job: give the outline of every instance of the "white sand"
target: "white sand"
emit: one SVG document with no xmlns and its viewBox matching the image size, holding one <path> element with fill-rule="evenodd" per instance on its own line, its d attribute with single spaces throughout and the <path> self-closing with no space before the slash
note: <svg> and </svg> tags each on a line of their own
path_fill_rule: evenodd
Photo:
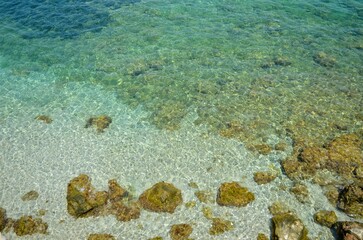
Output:
<svg viewBox="0 0 363 240">
<path fill-rule="evenodd" d="M 60 86 L 49 81 L 53 76 L 32 75 L 27 78 L 10 78 L 8 74 L 0 73 L 0 112 L 1 116 L 0 123 L 0 184 L 1 188 L 0 207 L 6 208 L 8 217 L 17 218 L 23 215 L 36 215 L 41 208 L 47 211 L 43 218 L 49 225 L 49 234 L 20 237 L 24 239 L 86 239 L 90 233 L 110 233 L 118 239 L 146 239 L 157 236 L 169 239 L 168 231 L 173 223 L 190 223 L 194 228 L 191 239 L 256 239 L 258 233 L 269 234 L 270 215 L 267 208 L 273 202 L 280 199 L 294 209 L 309 229 L 311 237 L 319 239 L 332 239 L 329 230 L 314 223 L 312 216 L 319 209 L 333 210 L 319 188 L 308 184 L 310 191 L 314 191 L 310 206 L 299 203 L 288 191 L 278 189 L 281 184 L 290 186 L 291 182 L 282 174 L 272 183 L 258 186 L 253 180 L 253 172 L 269 170 L 273 167 L 279 169 L 279 161 L 284 157 L 282 153 L 267 157 L 253 157 L 240 142 L 208 135 L 202 127 L 196 128 L 191 123 L 194 117 L 192 113 L 185 121 L 183 129 L 176 132 L 158 131 L 141 119 L 147 115 L 140 109 L 130 110 L 117 99 L 115 95 L 96 86 L 74 83 Z M 189 209 L 184 206 L 179 207 L 174 214 L 161 214 L 143 211 L 139 219 L 128 222 L 118 222 L 113 216 L 96 218 L 75 219 L 66 212 L 66 193 L 67 183 L 82 172 L 91 177 L 93 185 L 99 190 L 107 190 L 108 179 L 117 179 L 120 185 L 127 187 L 137 196 L 157 182 L 166 181 L 172 183 L 182 191 L 184 202 L 197 201 L 197 207 Z M 256 200 L 247 206 L 240 208 L 221 207 L 216 204 L 209 204 L 215 216 L 234 221 L 235 230 L 213 237 L 207 233 L 212 223 L 204 217 L 201 210 L 205 204 L 199 203 L 194 194 L 195 190 L 187 185 L 191 182 L 196 182 L 201 190 L 210 190 L 216 194 L 219 184 L 226 181 L 238 181 L 255 194 Z M 87 118 L 104 113 L 112 117 L 113 122 L 104 133 L 98 134 L 94 129 L 84 128 Z M 37 191 L 40 195 L 36 201 L 22 201 L 21 196 L 31 190 Z M 40 114 L 50 115 L 54 120 L 50 125 L 33 119 Z M 8 239 L 20 239 L 13 233 L 2 233 Z M 345 217 L 338 213 L 341 220 Z"/>
</svg>

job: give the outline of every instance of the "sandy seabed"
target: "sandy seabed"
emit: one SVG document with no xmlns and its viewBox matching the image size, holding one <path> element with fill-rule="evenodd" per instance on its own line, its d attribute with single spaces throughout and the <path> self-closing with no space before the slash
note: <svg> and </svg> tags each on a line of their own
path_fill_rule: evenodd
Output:
<svg viewBox="0 0 363 240">
<path fill-rule="evenodd" d="M 257 171 L 280 170 L 279 161 L 286 157 L 286 153 L 275 152 L 267 156 L 257 156 L 247 151 L 242 143 L 210 134 L 202 126 L 196 127 L 192 124 L 194 117 L 192 113 L 185 119 L 180 130 L 172 132 L 157 130 L 142 119 L 148 115 L 139 108 L 131 110 L 120 102 L 116 95 L 97 86 L 78 83 L 56 84 L 49 75 L 31 74 L 26 77 L 15 77 L 3 72 L 0 75 L 0 94 L 2 98 L 0 105 L 0 149 L 0 183 L 1 189 L 0 206 L 6 209 L 8 217 L 16 219 L 24 215 L 36 216 L 41 209 L 47 210 L 42 219 L 49 224 L 48 235 L 37 235 L 18 237 L 12 231 L 2 234 L 8 239 L 86 239 L 90 233 L 110 233 L 118 239 L 146 239 L 157 236 L 170 240 L 169 232 L 171 225 L 181 223 L 191 224 L 193 228 L 192 239 L 256 239 L 258 233 L 270 234 L 270 214 L 267 208 L 275 201 L 282 201 L 297 213 L 309 230 L 311 239 L 332 239 L 329 229 L 314 223 L 313 214 L 319 210 L 334 210 L 322 193 L 320 187 L 306 183 L 311 194 L 309 204 L 301 204 L 287 191 L 292 182 L 279 171 L 279 177 L 270 184 L 258 185 L 253 181 L 253 173 Z M 108 180 L 116 179 L 120 185 L 131 191 L 136 197 L 157 182 L 164 181 L 172 183 L 182 191 L 183 203 L 194 201 L 198 202 L 194 208 L 188 208 L 183 204 L 173 214 L 142 211 L 140 218 L 129 222 L 118 222 L 114 216 L 91 218 L 75 219 L 67 213 L 66 192 L 68 181 L 82 173 L 88 174 L 97 190 L 107 190 Z M 237 181 L 255 194 L 256 200 L 245 207 L 237 208 L 222 207 L 217 205 L 200 203 L 194 194 L 196 190 L 187 185 L 193 181 L 199 186 L 199 190 L 207 190 L 216 193 L 220 183 L 229 181 Z M 214 216 L 229 220 L 234 223 L 234 230 L 215 236 L 209 235 L 210 221 L 203 216 L 202 209 L 205 205 L 212 208 Z M 88 117 L 106 114 L 112 117 L 112 125 L 103 133 L 98 133 L 93 129 L 84 127 Z M 32 190 L 37 191 L 40 195 L 36 201 L 22 201 L 21 196 Z M 47 114 L 54 120 L 50 125 L 33 119 L 40 114 Z M 336 212 L 340 220 L 349 220 L 344 214 Z M 269 141 L 278 143 L 277 137 L 271 136 Z M 285 190 L 280 186 L 288 186 Z"/>
</svg>

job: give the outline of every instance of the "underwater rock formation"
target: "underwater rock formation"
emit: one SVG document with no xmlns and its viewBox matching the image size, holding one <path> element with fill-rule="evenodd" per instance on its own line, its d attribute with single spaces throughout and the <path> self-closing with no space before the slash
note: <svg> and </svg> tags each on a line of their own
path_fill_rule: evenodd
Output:
<svg viewBox="0 0 363 240">
<path fill-rule="evenodd" d="M 116 238 L 110 234 L 90 234 L 87 239 L 88 240 L 115 240 Z"/>
<path fill-rule="evenodd" d="M 92 126 L 96 128 L 97 132 L 102 132 L 112 123 L 112 119 L 109 116 L 105 115 L 99 115 L 101 116 L 93 117 L 89 118 L 86 123 L 85 128 L 88 128 Z"/>
<path fill-rule="evenodd" d="M 248 189 L 244 187 L 242 187 L 236 182 L 230 182 L 228 183 L 222 183 L 218 190 L 217 198 L 216 200 L 219 205 L 224 206 L 233 206 L 238 207 L 245 206 L 251 202 L 254 201 L 255 198 L 253 193 L 248 191 Z"/>
<path fill-rule="evenodd" d="M 6 210 L 0 207 L 0 232 L 4 229 L 7 223 L 7 219 Z"/>
<path fill-rule="evenodd" d="M 43 122 L 48 124 L 52 123 L 53 119 L 50 117 L 46 115 L 39 115 L 35 117 L 35 119 Z"/>
<path fill-rule="evenodd" d="M 338 202 L 338 207 L 342 210 L 347 214 L 354 217 L 363 217 L 363 185 L 358 185 L 353 183 L 353 184 L 347 186 L 340 192 Z"/>
<path fill-rule="evenodd" d="M 212 221 L 212 225 L 210 229 L 209 230 L 209 234 L 212 235 L 218 235 L 222 234 L 227 231 L 234 229 L 234 225 L 233 222 L 219 218 L 213 218 Z"/>
<path fill-rule="evenodd" d="M 345 240 L 363 240 L 363 223 L 357 222 L 338 222 L 333 226 L 337 233 L 338 237 L 338 239 Z"/>
<path fill-rule="evenodd" d="M 272 221 L 272 239 L 281 240 L 308 240 L 309 238 L 307 237 L 308 231 L 305 227 L 300 219 L 294 214 L 290 212 L 285 212 L 287 213 L 280 213 L 273 216 Z"/>
<path fill-rule="evenodd" d="M 315 222 L 316 222 L 321 225 L 330 228 L 336 223 L 338 219 L 334 211 L 320 210 L 314 214 L 314 218 Z"/>
<path fill-rule="evenodd" d="M 258 185 L 265 184 L 266 184 L 272 181 L 277 177 L 275 173 L 271 172 L 255 172 L 254 175 L 254 180 Z"/>
<path fill-rule="evenodd" d="M 182 203 L 182 195 L 180 190 L 176 188 L 173 184 L 164 182 L 159 182 L 154 185 L 150 188 L 146 190 L 140 195 L 139 200 L 143 208 L 151 211 L 158 212 L 164 212 L 173 213 L 178 206 Z"/>
<path fill-rule="evenodd" d="M 95 212 L 96 209 L 105 205 L 107 201 L 108 195 L 106 191 L 99 192 L 95 191 L 94 187 L 91 184 L 91 180 L 86 174 L 82 174 L 77 177 L 71 180 L 68 185 L 67 192 L 67 209 L 69 214 L 77 218 L 80 217 L 85 217 L 94 214 L 98 215 Z"/>
<path fill-rule="evenodd" d="M 307 187 L 303 184 L 299 183 L 295 183 L 293 187 L 290 190 L 290 192 L 294 194 L 297 200 L 302 203 L 307 203 L 309 200 L 309 192 Z"/>
<path fill-rule="evenodd" d="M 31 235 L 36 233 L 45 234 L 47 233 L 47 229 L 48 227 L 47 223 L 43 222 L 42 219 L 38 218 L 34 218 L 31 216 L 22 216 L 20 219 L 16 220 L 13 227 L 15 232 L 17 236 Z"/>
<path fill-rule="evenodd" d="M 172 225 L 172 226 L 169 233 L 172 240 L 187 240 L 191 233 L 192 233 L 193 229 L 191 225 L 187 224 L 174 224 L 176 225 Z"/>
</svg>

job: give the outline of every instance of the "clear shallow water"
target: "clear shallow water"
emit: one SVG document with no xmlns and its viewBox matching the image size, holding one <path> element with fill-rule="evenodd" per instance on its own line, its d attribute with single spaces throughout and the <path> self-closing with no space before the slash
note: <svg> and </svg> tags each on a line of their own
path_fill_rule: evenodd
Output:
<svg viewBox="0 0 363 240">
<path fill-rule="evenodd" d="M 119 115 L 117 105 L 129 108 L 129 111 L 144 111 L 132 126 L 136 127 L 138 122 L 163 130 L 183 131 L 183 121 L 187 121 L 193 126 L 204 129 L 203 135 L 222 135 L 250 147 L 262 143 L 275 144 L 280 139 L 293 139 L 321 145 L 327 140 L 343 132 L 352 132 L 362 128 L 363 100 L 363 27 L 363 4 L 358 1 L 206 1 L 29 1 L 3 1 L 0 5 L 0 65 L 2 69 L 1 86 L 5 97 L 1 110 L 4 127 L 2 139 L 12 139 L 12 132 L 18 125 L 8 123 L 13 121 L 21 125 L 20 119 L 32 119 L 40 112 L 56 116 L 63 120 L 72 119 L 81 126 L 88 115 L 107 113 L 114 118 Z M 100 88 L 115 97 L 112 103 L 79 107 L 82 101 L 100 103 L 100 99 L 95 97 Z M 96 87 L 93 93 L 89 89 L 78 87 L 73 91 L 65 91 L 62 87 L 77 84 Z M 319 52 L 324 52 L 331 64 L 326 65 L 315 58 Z M 231 123 L 238 124 L 240 130 L 236 132 L 227 131 Z M 255 170 L 269 164 L 252 161 Z M 65 182 L 77 175 L 78 171 L 70 171 Z M 221 171 L 218 178 L 230 178 L 230 173 Z M 133 119 L 135 115 L 124 113 L 128 118 Z M 73 105 L 72 111 L 63 111 Z M 104 182 L 111 177 L 106 174 Z M 163 150 L 157 153 L 163 157 Z M 133 185 L 141 184 L 131 180 Z M 68 126 L 63 122 L 60 126 Z"/>
</svg>

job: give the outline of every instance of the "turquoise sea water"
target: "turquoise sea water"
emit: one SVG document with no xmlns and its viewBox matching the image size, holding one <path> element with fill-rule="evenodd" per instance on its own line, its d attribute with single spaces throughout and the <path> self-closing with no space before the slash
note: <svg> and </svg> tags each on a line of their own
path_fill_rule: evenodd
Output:
<svg viewBox="0 0 363 240">
<path fill-rule="evenodd" d="M 90 85 L 111 95 L 114 102 L 95 107 L 89 106 L 90 114 L 105 113 L 111 116 L 119 115 L 116 105 L 125 106 L 132 111 L 144 111 L 138 121 L 161 131 L 181 131 L 184 121 L 190 121 L 193 126 L 205 129 L 205 135 L 213 135 L 235 141 L 251 149 L 260 144 L 271 144 L 272 139 L 292 139 L 320 145 L 342 133 L 362 130 L 363 108 L 363 2 L 356 0 L 285 1 L 251 0 L 246 1 L 228 0 L 190 1 L 128 0 L 124 1 L 108 0 L 73 1 L 69 0 L 39 1 L 3 0 L 0 4 L 0 64 L 1 72 L 0 87 L 5 96 L 0 105 L 1 117 L 0 124 L 10 126 L 9 122 L 18 115 L 16 100 L 27 106 L 30 121 L 38 114 L 63 114 L 58 112 L 51 112 L 51 108 L 67 108 L 72 99 L 83 98 L 69 93 L 61 96 L 56 92 L 74 85 L 80 95 L 84 91 L 85 99 L 91 102 L 93 97 L 88 93 Z M 62 116 L 75 122 L 88 118 L 82 109 L 73 106 L 72 116 Z M 2 139 L 11 139 L 12 132 L 3 130 Z M 14 123 L 20 123 L 19 119 L 14 119 Z M 94 101 L 101 101 L 96 95 Z"/>
</svg>

